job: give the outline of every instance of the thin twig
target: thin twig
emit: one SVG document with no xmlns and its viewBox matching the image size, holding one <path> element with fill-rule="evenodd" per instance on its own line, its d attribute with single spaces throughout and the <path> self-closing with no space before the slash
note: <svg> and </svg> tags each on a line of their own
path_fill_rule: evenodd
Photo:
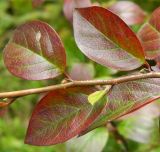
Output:
<svg viewBox="0 0 160 152">
<path fill-rule="evenodd" d="M 51 91 L 53 90 L 64 89 L 72 87 L 86 86 L 103 85 L 113 85 L 126 82 L 131 81 L 142 79 L 149 78 L 160 78 L 160 72 L 149 72 L 151 73 L 141 74 L 126 76 L 109 80 L 94 80 L 78 81 L 74 81 L 63 84 L 59 84 L 45 87 L 31 89 L 23 90 L 8 92 L 4 92 L 0 93 L 0 98 L 10 98 L 26 96 L 26 95 L 42 93 Z"/>
</svg>

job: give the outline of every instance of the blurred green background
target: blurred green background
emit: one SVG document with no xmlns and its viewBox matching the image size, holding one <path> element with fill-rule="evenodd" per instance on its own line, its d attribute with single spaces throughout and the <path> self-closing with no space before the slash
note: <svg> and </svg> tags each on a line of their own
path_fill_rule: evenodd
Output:
<svg viewBox="0 0 160 152">
<path fill-rule="evenodd" d="M 63 14 L 63 0 L 48 0 L 41 6 L 37 8 L 33 8 L 32 5 L 31 0 L 0 0 L 0 92 L 23 89 L 40 87 L 57 83 L 60 81 L 59 79 L 47 81 L 26 81 L 15 77 L 10 74 L 6 69 L 3 62 L 2 55 L 2 51 L 6 43 L 7 43 L 13 32 L 13 31 L 17 26 L 30 20 L 39 19 L 48 23 L 58 32 L 64 44 L 67 54 L 68 70 L 76 63 L 82 62 L 93 65 L 94 71 L 94 78 L 107 78 L 116 77 L 124 73 L 122 73 L 112 70 L 96 64 L 88 59 L 80 52 L 75 43 L 73 35 L 72 26 L 66 19 Z M 80 151 L 67 148 L 67 144 L 62 144 L 54 146 L 46 147 L 37 147 L 24 144 L 25 133 L 27 129 L 27 127 L 32 110 L 38 99 L 38 95 L 31 95 L 26 97 L 19 99 L 7 109 L 7 113 L 0 119 L 0 152 L 61 152 Z M 133 140 L 126 139 L 129 147 L 129 151 L 138 152 L 144 152 L 142 151 L 151 152 L 160 152 L 160 143 L 154 140 L 149 143 L 138 142 Z M 118 142 L 115 137 L 111 134 L 108 136 L 106 133 L 104 152 L 121 152 L 125 151 L 121 143 Z M 160 0 L 132 0 L 136 3 L 143 8 L 143 10 L 149 14 L 157 7 L 160 5 Z M 120 131 L 122 135 L 126 133 L 126 127 L 131 127 L 132 123 L 130 123 L 131 120 L 123 122 L 116 122 Z M 112 3 L 116 2 L 116 0 L 94 0 L 94 2 L 98 2 L 104 6 L 110 5 Z M 139 29 L 140 25 L 131 26 L 135 32 Z M 97 136 L 92 138 L 98 138 Z M 93 146 L 97 146 L 96 144 Z"/>
</svg>

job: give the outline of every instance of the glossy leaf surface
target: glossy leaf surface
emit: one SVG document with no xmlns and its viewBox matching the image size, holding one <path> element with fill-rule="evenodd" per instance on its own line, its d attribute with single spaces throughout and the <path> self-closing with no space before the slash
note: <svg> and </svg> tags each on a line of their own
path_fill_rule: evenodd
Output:
<svg viewBox="0 0 160 152">
<path fill-rule="evenodd" d="M 130 70 L 135 69 L 140 66 L 145 62 L 143 50 L 141 45 L 138 39 L 134 33 L 131 30 L 119 17 L 108 10 L 100 7 L 95 6 L 93 7 L 76 9 L 75 13 L 74 14 L 74 33 L 76 41 L 77 44 L 81 51 L 88 57 L 94 61 L 105 66 L 117 69 L 118 70 Z"/>
<path fill-rule="evenodd" d="M 83 130 L 89 126 L 97 117 L 101 112 L 104 107 L 106 101 L 105 98 L 101 99 L 102 100 L 93 106 L 88 102 L 88 94 L 93 93 L 93 89 L 81 88 L 72 88 L 65 90 L 53 91 L 49 93 L 43 98 L 41 100 L 36 107 L 33 113 L 30 121 L 28 130 L 25 143 L 35 145 L 51 145 L 64 142 L 69 139 L 77 135 Z"/>
<path fill-rule="evenodd" d="M 130 1 L 118 1 L 108 8 L 110 10 L 114 13 L 118 15 L 127 25 L 133 25 L 143 23 L 145 18 L 145 12 L 136 4 Z"/>
<path fill-rule="evenodd" d="M 140 30 L 138 34 L 139 37 L 141 41 L 144 48 L 144 49 L 146 56 L 147 59 L 153 59 L 159 56 L 160 54 L 160 21 L 159 23 L 160 17 L 160 8 L 159 8 L 155 10 L 152 15 L 148 23 L 145 24 Z"/>
<path fill-rule="evenodd" d="M 66 63 L 66 56 L 64 48 L 62 43 L 59 37 L 55 31 L 47 24 L 43 22 L 39 21 L 31 21 L 18 27 L 15 31 L 12 38 L 7 45 L 4 50 L 4 61 L 6 66 L 11 73 L 19 77 L 30 80 L 40 80 L 53 78 L 58 76 L 63 73 Z"/>
<path fill-rule="evenodd" d="M 159 78 L 155 78 L 153 79 L 145 79 L 133 81 L 131 81 L 123 83 L 113 86 L 112 90 L 109 92 L 106 100 L 108 100 L 106 106 L 101 115 L 101 117 L 100 115 L 89 128 L 86 132 L 100 126 L 104 125 L 109 121 L 113 120 L 127 114 L 136 110 L 153 101 L 159 98 L 160 98 L 160 80 Z"/>
<path fill-rule="evenodd" d="M 73 21 L 73 12 L 75 8 L 81 8 L 91 6 L 91 1 L 89 0 L 64 0 L 64 2 L 63 11 L 66 18 L 71 22 Z"/>
<path fill-rule="evenodd" d="M 66 148 L 68 152 L 102 152 L 103 148 L 104 148 L 108 138 L 108 133 L 106 128 L 98 128 L 94 130 L 83 136 L 76 138 L 73 139 L 67 142 L 67 148 Z"/>
</svg>

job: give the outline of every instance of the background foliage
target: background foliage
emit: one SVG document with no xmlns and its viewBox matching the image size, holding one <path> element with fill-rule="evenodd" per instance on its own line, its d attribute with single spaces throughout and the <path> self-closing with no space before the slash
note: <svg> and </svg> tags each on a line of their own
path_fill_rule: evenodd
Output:
<svg viewBox="0 0 160 152">
<path fill-rule="evenodd" d="M 62 39 L 66 49 L 67 54 L 68 70 L 70 70 L 77 63 L 87 63 L 91 67 L 91 71 L 92 75 L 96 78 L 107 78 L 116 77 L 122 75 L 122 72 L 118 72 L 114 70 L 108 69 L 89 60 L 80 52 L 75 43 L 73 35 L 72 26 L 66 19 L 63 14 L 63 0 L 48 0 L 41 6 L 37 8 L 33 8 L 32 5 L 31 0 L 0 0 L 0 91 L 7 91 L 24 89 L 40 87 L 59 82 L 59 79 L 47 81 L 25 81 L 21 79 L 13 77 L 6 69 L 4 66 L 2 58 L 2 51 L 5 45 L 8 41 L 15 28 L 19 25 L 27 21 L 35 19 L 39 19 L 48 23 L 57 31 Z M 74 145 L 72 148 L 68 146 L 69 144 L 73 145 L 77 142 L 80 142 L 82 146 L 79 151 L 87 148 L 85 144 L 87 143 L 92 144 L 89 146 L 98 146 L 99 140 L 98 141 L 99 136 L 97 134 L 91 133 L 91 135 L 86 134 L 90 140 L 84 144 L 79 140 L 75 141 L 69 141 L 68 143 L 54 146 L 46 147 L 36 147 L 28 145 L 24 145 L 23 141 L 27 127 L 27 126 L 33 107 L 36 103 L 38 97 L 36 95 L 32 95 L 24 98 L 20 98 L 16 103 L 9 107 L 8 112 L 0 120 L 0 152 L 36 152 L 34 151 L 43 152 L 65 152 L 76 151 Z M 157 135 L 158 129 L 157 118 L 152 121 L 148 119 L 146 122 L 146 117 L 142 115 L 140 120 L 138 121 L 136 114 L 130 118 L 123 120 L 114 122 L 118 126 L 118 130 L 121 134 L 125 136 L 130 151 L 137 152 L 149 151 L 156 152 L 160 152 L 159 138 L 155 134 Z M 102 129 L 96 130 L 99 134 L 103 134 L 102 138 L 104 138 L 103 141 L 107 144 L 103 150 L 105 152 L 118 152 L 125 151 L 123 145 L 114 135 L 114 130 L 109 134 Z M 132 0 L 136 3 L 142 7 L 148 14 L 153 11 L 156 7 L 160 6 L 160 1 L 158 0 L 137 0 Z M 117 0 L 94 0 L 94 2 L 100 2 L 103 6 L 107 6 L 113 3 Z M 133 138 L 129 138 L 126 134 L 129 134 L 126 128 L 130 128 L 133 127 L 132 131 L 138 140 L 134 140 Z M 139 122 L 143 121 L 145 123 L 150 124 L 150 126 L 140 126 L 135 120 Z M 152 132 L 149 135 L 141 138 L 142 132 L 148 132 Z M 134 31 L 138 31 L 140 25 L 131 26 Z M 152 110 L 144 111 L 151 115 L 154 113 Z M 146 142 L 143 139 L 145 138 L 150 140 Z M 91 139 L 94 142 L 89 143 Z M 94 141 L 96 138 L 96 142 Z"/>
</svg>

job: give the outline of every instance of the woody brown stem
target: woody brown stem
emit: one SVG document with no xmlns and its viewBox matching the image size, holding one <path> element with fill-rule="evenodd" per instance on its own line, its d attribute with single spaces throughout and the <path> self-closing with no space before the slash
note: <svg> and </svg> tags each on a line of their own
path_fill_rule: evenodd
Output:
<svg viewBox="0 0 160 152">
<path fill-rule="evenodd" d="M 4 92 L 0 93 L 0 98 L 11 98 L 20 97 L 33 94 L 37 94 L 51 91 L 60 89 L 64 89 L 72 87 L 87 86 L 104 85 L 115 85 L 117 84 L 126 82 L 131 81 L 142 79 L 151 78 L 160 78 L 160 72 L 149 72 L 151 73 L 141 74 L 126 76 L 109 80 L 94 80 L 76 81 L 68 82 L 63 84 L 59 84 L 45 87 L 31 89 L 15 91 L 8 92 Z"/>
</svg>

